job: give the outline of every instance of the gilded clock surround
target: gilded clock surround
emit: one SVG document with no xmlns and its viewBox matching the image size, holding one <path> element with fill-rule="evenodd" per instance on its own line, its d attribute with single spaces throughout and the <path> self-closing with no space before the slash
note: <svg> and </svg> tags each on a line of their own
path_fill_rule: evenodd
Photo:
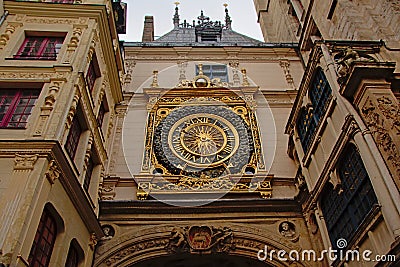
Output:
<svg viewBox="0 0 400 267">
<path fill-rule="evenodd" d="M 256 103 L 253 96 L 259 88 L 253 86 L 237 87 L 230 88 L 221 84 L 212 83 L 205 87 L 194 87 L 194 83 L 203 74 L 199 74 L 190 83 L 181 83 L 172 89 L 154 87 L 143 89 L 148 97 L 147 109 L 148 113 L 145 147 L 143 158 L 141 174 L 135 177 L 138 187 L 137 197 L 142 200 L 147 199 L 150 193 L 172 195 L 176 192 L 184 193 L 193 191 L 213 194 L 217 192 L 246 193 L 258 193 L 264 198 L 270 198 L 272 190 L 271 181 L 272 176 L 268 175 L 262 153 L 260 135 L 255 112 Z"/>
</svg>

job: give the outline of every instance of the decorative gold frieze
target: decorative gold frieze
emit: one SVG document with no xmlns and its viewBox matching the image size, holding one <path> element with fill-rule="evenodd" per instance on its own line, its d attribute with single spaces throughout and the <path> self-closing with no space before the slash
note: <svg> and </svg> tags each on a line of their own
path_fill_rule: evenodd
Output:
<svg viewBox="0 0 400 267">
<path fill-rule="evenodd" d="M 26 154 L 15 154 L 14 163 L 14 170 L 32 170 L 37 160 L 39 155 L 37 154 L 32 155 Z"/>
<path fill-rule="evenodd" d="M 267 199 L 272 197 L 271 177 L 267 177 L 262 182 L 257 179 L 246 181 L 236 181 L 227 177 L 222 177 L 212 178 L 203 176 L 199 178 L 189 177 L 182 177 L 176 182 L 171 182 L 163 179 L 158 181 L 148 182 L 143 182 L 138 184 L 137 198 L 140 200 L 146 200 L 150 194 L 160 194 L 183 193 L 226 193 L 230 192 L 235 193 L 259 193 L 262 198 Z"/>
<path fill-rule="evenodd" d="M 49 164 L 48 168 L 45 174 L 46 177 L 51 184 L 54 184 L 56 179 L 58 179 L 61 173 L 61 171 L 58 166 L 55 160 L 51 160 Z"/>
</svg>

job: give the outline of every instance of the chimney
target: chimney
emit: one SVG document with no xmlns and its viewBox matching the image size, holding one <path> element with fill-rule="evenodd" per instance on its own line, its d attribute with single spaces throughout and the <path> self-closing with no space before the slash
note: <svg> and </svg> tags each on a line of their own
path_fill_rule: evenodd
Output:
<svg viewBox="0 0 400 267">
<path fill-rule="evenodd" d="M 143 29 L 142 42 L 150 42 L 154 41 L 154 21 L 153 16 L 145 16 L 144 27 Z"/>
</svg>

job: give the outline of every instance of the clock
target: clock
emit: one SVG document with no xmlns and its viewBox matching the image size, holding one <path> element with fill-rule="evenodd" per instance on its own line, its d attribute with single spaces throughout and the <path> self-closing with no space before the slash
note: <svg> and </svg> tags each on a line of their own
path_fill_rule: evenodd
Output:
<svg viewBox="0 0 400 267">
<path fill-rule="evenodd" d="M 174 109 L 162 120 L 154 130 L 153 151 L 157 164 L 162 166 L 162 169 L 171 174 L 199 177 L 203 175 L 210 177 L 217 177 L 234 173 L 239 173 L 243 171 L 243 167 L 247 165 L 254 151 L 250 128 L 243 119 L 243 118 L 227 107 L 223 106 L 186 106 Z"/>
</svg>

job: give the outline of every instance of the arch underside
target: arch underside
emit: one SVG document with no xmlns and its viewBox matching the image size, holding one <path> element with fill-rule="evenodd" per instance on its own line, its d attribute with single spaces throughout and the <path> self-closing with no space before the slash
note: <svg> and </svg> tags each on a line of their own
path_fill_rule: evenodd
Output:
<svg viewBox="0 0 400 267">
<path fill-rule="evenodd" d="M 177 226 L 168 225 L 166 226 L 150 227 L 144 230 L 127 232 L 122 236 L 115 240 L 108 240 L 99 244 L 96 254 L 95 267 L 105 266 L 132 267 L 183 267 L 187 266 L 196 267 L 215 267 L 219 266 L 223 267 L 227 266 L 238 267 L 263 267 L 304 266 L 311 266 L 306 263 L 287 261 L 279 261 L 276 255 L 263 261 L 258 260 L 257 253 L 262 250 L 267 246 L 269 251 L 276 250 L 274 251 L 282 250 L 289 251 L 294 250 L 301 251 L 299 246 L 276 235 L 253 228 L 248 228 L 237 225 L 229 225 L 233 233 L 232 241 L 234 245 L 225 248 L 211 249 L 207 251 L 194 251 L 190 249 L 182 250 L 179 249 L 171 250 L 171 233 Z"/>
</svg>

